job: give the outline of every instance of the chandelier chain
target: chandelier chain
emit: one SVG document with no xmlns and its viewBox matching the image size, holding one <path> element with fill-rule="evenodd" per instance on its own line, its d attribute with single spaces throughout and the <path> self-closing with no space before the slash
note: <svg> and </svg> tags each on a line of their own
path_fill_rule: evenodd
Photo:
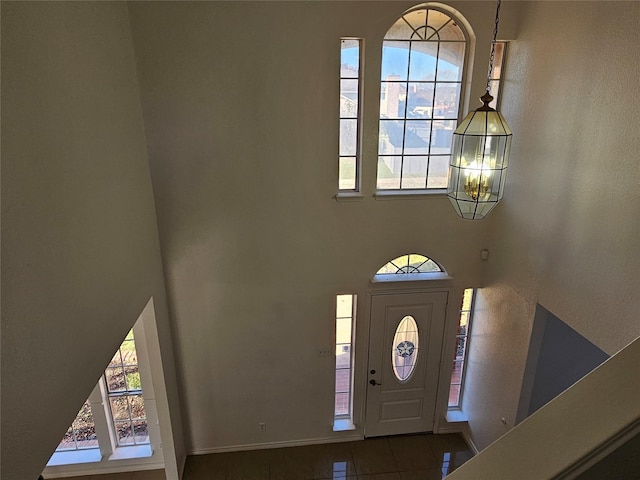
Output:
<svg viewBox="0 0 640 480">
<path fill-rule="evenodd" d="M 488 75 L 486 88 L 486 92 L 489 93 L 490 91 L 490 84 L 493 72 L 495 53 L 495 47 L 497 38 L 499 21 L 499 15 L 501 4 L 501 0 L 497 0 L 495 23 L 493 34 L 493 42 L 492 40 L 490 59 Z"/>
</svg>

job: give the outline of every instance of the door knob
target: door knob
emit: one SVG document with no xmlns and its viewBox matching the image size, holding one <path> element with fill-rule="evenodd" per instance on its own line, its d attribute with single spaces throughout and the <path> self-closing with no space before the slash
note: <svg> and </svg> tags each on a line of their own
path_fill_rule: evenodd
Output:
<svg viewBox="0 0 640 480">
<path fill-rule="evenodd" d="M 372 379 L 372 381 L 371 379 L 369 383 L 373 386 L 380 385 L 382 384 L 376 382 L 376 380 Z"/>
</svg>

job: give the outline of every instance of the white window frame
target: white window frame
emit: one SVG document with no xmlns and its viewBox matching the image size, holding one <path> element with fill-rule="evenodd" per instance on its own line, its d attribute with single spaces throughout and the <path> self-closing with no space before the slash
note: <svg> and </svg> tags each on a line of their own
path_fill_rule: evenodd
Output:
<svg viewBox="0 0 640 480">
<path fill-rule="evenodd" d="M 462 118 L 467 101 L 468 86 L 470 83 L 471 69 L 470 60 L 472 58 L 475 44 L 473 34 L 466 19 L 458 12 L 440 4 L 426 3 L 411 8 L 402 13 L 393 23 L 392 26 L 405 15 L 411 12 L 424 9 L 438 11 L 450 17 L 461 30 L 465 39 L 465 49 L 460 80 L 460 96 L 458 100 L 458 105 L 457 118 L 454 127 L 455 128 Z M 375 189 L 374 198 L 383 199 L 404 198 L 412 196 L 437 196 L 446 195 L 446 186 L 439 188 L 422 188 L 394 188 L 382 189 L 378 188 L 378 173 L 380 152 L 378 147 L 376 162 Z M 381 88 L 384 81 L 383 79 L 377 79 Z M 384 46 L 385 38 L 383 38 L 380 46 Z M 424 182 L 428 183 L 428 172 Z M 380 114 L 378 114 L 378 123 L 380 123 Z M 380 57 L 382 62 L 382 50 Z"/>
<path fill-rule="evenodd" d="M 500 110 L 501 100 L 504 81 L 503 82 L 507 53 L 508 55 L 509 42 L 505 41 L 496 41 L 496 47 L 500 46 L 501 52 L 499 57 L 495 59 L 493 69 L 489 81 L 491 88 L 490 93 L 494 98 L 490 105 L 493 109 Z M 496 70 L 498 73 L 496 76 Z"/>
<path fill-rule="evenodd" d="M 463 291 L 463 297 L 461 301 L 456 328 L 455 342 L 454 347 L 454 366 L 451 371 L 451 375 L 449 385 L 449 394 L 447 397 L 447 409 L 453 411 L 461 410 L 462 406 L 464 387 L 466 375 L 466 365 L 468 361 L 469 351 L 469 344 L 471 336 L 471 332 L 473 323 L 473 315 L 477 291 L 475 288 L 465 288 Z M 449 406 L 448 401 L 453 384 L 453 375 L 455 368 L 455 354 L 457 347 L 457 342 L 458 336 L 457 329 L 459 328 L 461 316 L 464 312 L 468 312 L 467 327 L 465 337 L 465 346 L 461 364 L 462 368 L 459 385 L 458 401 L 457 405 L 453 405 Z M 471 290 L 472 292 L 468 311 L 463 308 L 464 291 Z"/>
<path fill-rule="evenodd" d="M 349 383 L 348 387 L 349 399 L 348 413 L 344 414 L 337 414 L 335 410 L 335 403 L 338 394 L 337 389 L 337 385 L 334 384 L 334 416 L 333 431 L 342 431 L 353 430 L 356 428 L 353 422 L 353 410 L 355 355 L 356 314 L 357 306 L 357 295 L 352 293 L 336 294 L 336 308 L 335 323 L 336 331 L 335 352 L 336 362 L 334 365 L 334 371 L 347 370 L 343 368 L 339 368 L 337 364 L 338 351 L 338 347 L 346 344 L 343 342 L 337 343 L 337 334 L 338 320 L 342 320 L 349 318 L 351 330 L 349 348 L 350 352 Z M 345 295 L 351 296 L 351 310 L 350 317 L 343 317 L 345 316 L 338 317 L 337 306 L 338 297 Z"/>
<path fill-rule="evenodd" d="M 450 280 L 452 279 L 441 264 L 432 258 L 415 252 L 402 255 L 386 262 L 376 273 L 372 279 L 372 283 L 401 282 L 410 282 L 430 280 Z M 417 261 L 424 259 L 423 264 L 430 262 L 439 267 L 440 271 L 421 271 L 419 268 L 414 271 L 407 271 L 412 257 Z M 391 264 L 398 270 L 396 272 L 386 273 L 381 273 L 381 270 Z"/>
<path fill-rule="evenodd" d="M 42 474 L 47 478 L 51 478 L 152 469 L 163 469 L 165 465 L 160 434 L 158 412 L 153 384 L 146 334 L 141 316 L 133 327 L 141 384 L 150 443 L 130 446 L 118 446 L 110 409 L 108 392 L 103 373 L 89 396 L 88 400 L 92 410 L 99 447 L 98 449 L 88 449 L 61 451 L 55 451 Z"/>
<path fill-rule="evenodd" d="M 351 155 L 341 155 L 342 144 L 339 134 L 339 146 L 338 157 L 339 161 L 338 170 L 338 192 L 335 198 L 361 197 L 362 175 L 362 159 L 363 103 L 364 98 L 363 94 L 364 76 L 363 78 L 364 54 L 364 39 L 355 37 L 342 37 L 340 40 L 340 57 L 342 61 L 342 42 L 346 40 L 354 41 L 358 42 L 358 73 L 357 77 L 342 77 L 342 72 L 340 68 L 339 78 L 340 84 L 340 97 L 342 97 L 342 80 L 356 80 L 358 87 L 357 101 L 358 103 L 356 116 L 355 120 L 357 125 L 356 130 L 355 160 L 355 183 L 354 188 L 346 188 L 344 189 L 340 187 L 340 164 L 343 157 L 351 157 Z M 348 119 L 339 115 L 339 129 L 343 120 Z"/>
</svg>

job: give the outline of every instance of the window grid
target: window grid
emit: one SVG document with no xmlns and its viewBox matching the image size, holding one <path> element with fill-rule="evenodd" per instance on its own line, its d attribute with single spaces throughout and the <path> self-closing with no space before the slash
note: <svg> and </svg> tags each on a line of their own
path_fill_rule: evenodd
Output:
<svg viewBox="0 0 640 480">
<path fill-rule="evenodd" d="M 150 443 L 148 432 L 146 415 L 142 393 L 137 355 L 133 330 L 131 330 L 113 357 L 104 374 L 105 381 L 109 403 L 109 410 L 115 433 L 117 445 L 122 446 L 141 445 Z"/>
<path fill-rule="evenodd" d="M 340 91 L 340 114 L 339 121 L 340 125 L 339 148 L 339 191 L 354 192 L 359 191 L 360 161 L 361 101 L 361 74 L 362 40 L 354 38 L 342 38 L 341 44 Z"/>
<path fill-rule="evenodd" d="M 376 275 L 401 275 L 422 273 L 435 272 L 443 272 L 442 268 L 435 262 L 431 259 L 425 256 L 418 254 L 408 254 L 396 258 L 390 261 L 382 267 L 376 272 Z"/>
<path fill-rule="evenodd" d="M 72 424 L 67 431 L 56 449 L 57 452 L 64 451 L 82 450 L 95 449 L 99 448 L 92 411 L 89 402 L 85 401 L 78 413 Z"/>
<path fill-rule="evenodd" d="M 105 396 L 102 400 L 114 429 L 114 441 L 118 447 L 150 444 L 147 421 L 142 392 L 137 354 L 133 330 L 130 330 L 126 337 L 112 358 L 103 374 Z M 88 399 L 84 404 L 58 446 L 56 452 L 66 451 L 96 449 L 100 447 L 93 415 L 91 407 L 97 408 L 100 404 Z M 102 425 L 101 431 L 105 430 L 106 425 Z"/>
<path fill-rule="evenodd" d="M 47 463 L 47 469 L 60 467 L 66 471 L 67 466 L 96 461 L 96 468 L 101 469 L 115 460 L 136 458 L 141 462 L 151 461 L 154 449 L 152 444 L 161 449 L 158 418 L 156 410 L 153 406 L 154 391 L 151 379 L 153 365 L 149 363 L 142 314 L 133 329 L 129 332 L 110 360 L 71 426 L 77 430 L 76 439 L 80 448 L 76 449 L 72 437 L 65 435 L 60 444 Z M 132 421 L 124 426 L 132 436 L 117 438 L 123 426 L 114 424 L 115 413 L 122 417 L 116 420 Z M 131 395 L 121 402 L 121 412 L 112 412 L 112 398 L 123 397 L 122 392 Z M 91 423 L 95 428 L 95 437 L 92 428 L 87 435 L 87 423 Z M 144 402 L 151 401 L 149 410 L 143 402 L 143 397 L 135 397 L 140 394 L 144 394 Z M 95 447 L 87 442 L 83 444 L 83 440 L 91 440 L 95 442 Z M 85 421 L 90 414 L 90 422 Z M 68 429 L 67 434 L 73 435 Z"/>
<path fill-rule="evenodd" d="M 463 32 L 453 19 L 439 10 L 429 9 L 418 9 L 403 15 L 387 32 L 383 45 L 377 185 L 377 190 L 440 190 L 446 188 L 452 134 L 456 127 L 461 96 L 462 70 L 465 58 L 466 39 Z M 391 73 L 403 49 L 407 51 L 403 75 Z M 453 65 L 446 62 L 441 51 L 446 44 L 445 53 L 458 52 Z M 454 70 L 440 72 L 441 63 L 448 64 Z M 433 63 L 431 70 L 424 70 L 424 64 Z M 427 72 L 422 78 L 416 78 L 417 72 Z M 456 79 L 446 78 L 453 74 Z M 449 101 L 445 104 L 443 100 L 448 97 Z"/>
<path fill-rule="evenodd" d="M 464 383 L 465 366 L 468 349 L 468 337 L 470 332 L 472 317 L 472 312 L 475 295 L 474 289 L 465 289 L 462 300 L 459 320 L 456 337 L 456 341 L 448 404 L 448 408 L 456 408 L 460 406 L 462 399 L 462 387 Z"/>
<path fill-rule="evenodd" d="M 353 342 L 355 327 L 355 303 L 356 295 L 350 294 L 337 295 L 336 300 L 336 338 L 335 355 L 336 359 L 335 368 L 335 391 L 334 414 L 334 419 L 352 419 L 353 363 L 354 354 L 353 349 Z"/>
</svg>

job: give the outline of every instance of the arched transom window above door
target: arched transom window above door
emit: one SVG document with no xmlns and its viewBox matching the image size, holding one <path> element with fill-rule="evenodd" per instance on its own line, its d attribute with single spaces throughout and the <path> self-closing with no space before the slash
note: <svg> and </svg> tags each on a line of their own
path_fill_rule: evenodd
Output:
<svg viewBox="0 0 640 480">
<path fill-rule="evenodd" d="M 421 254 L 413 253 L 400 256 L 389 261 L 377 270 L 372 281 L 379 282 L 407 281 L 416 280 L 426 280 L 445 279 L 450 278 L 444 268 L 438 263 L 432 259 Z"/>
</svg>

